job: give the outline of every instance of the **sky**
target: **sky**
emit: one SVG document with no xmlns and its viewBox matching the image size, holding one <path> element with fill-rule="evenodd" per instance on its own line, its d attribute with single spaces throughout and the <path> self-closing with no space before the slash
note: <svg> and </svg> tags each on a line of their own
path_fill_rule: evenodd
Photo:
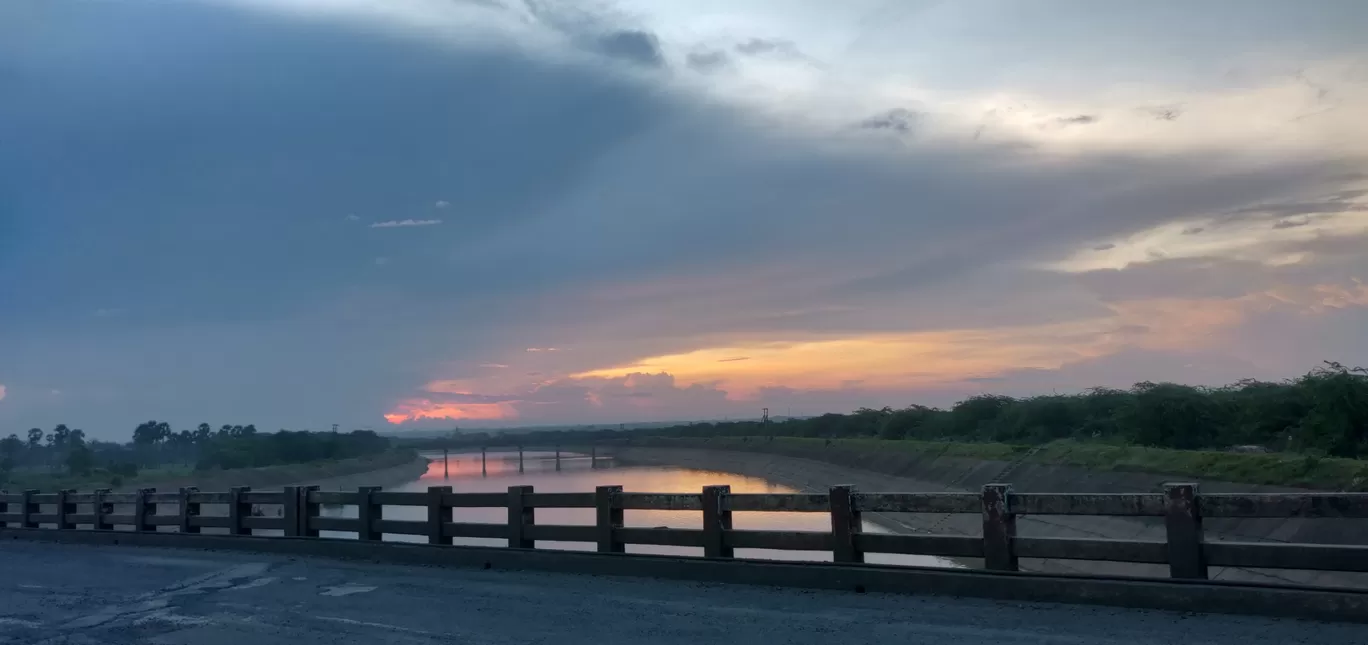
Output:
<svg viewBox="0 0 1368 645">
<path fill-rule="evenodd" d="M 65 423 L 97 438 L 126 438 L 141 420 L 300 429 L 485 427 L 736 418 L 948 403 L 985 391 L 1020 396 L 1162 380 L 1205 385 L 1294 378 L 1327 360 L 1368 366 L 1368 13 L 1360 0 L 1101 3 L 1082 0 L 585 0 L 8 0 L 0 4 L 0 434 Z"/>
</svg>

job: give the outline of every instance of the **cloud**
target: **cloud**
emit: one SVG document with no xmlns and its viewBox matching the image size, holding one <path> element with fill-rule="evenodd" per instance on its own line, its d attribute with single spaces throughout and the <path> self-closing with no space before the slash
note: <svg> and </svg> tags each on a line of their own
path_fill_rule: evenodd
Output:
<svg viewBox="0 0 1368 645">
<path fill-rule="evenodd" d="M 248 418 L 262 427 L 327 428 L 332 422 L 487 425 L 756 415 L 762 405 L 811 413 L 874 405 L 945 401 L 989 386 L 1018 391 L 1090 378 L 1121 383 L 1138 374 L 1210 378 L 1238 372 L 1292 376 L 1326 357 L 1366 364 L 1364 293 L 1368 151 L 1358 6 L 1348 2 L 1316 13 L 1262 0 L 1237 13 L 1190 6 L 1182 24 L 1212 36 L 1153 50 L 1173 29 L 1161 5 L 1098 6 L 1060 16 L 990 0 L 991 12 L 942 3 L 932 12 L 892 4 L 874 20 L 844 3 L 737 3 L 720 12 L 645 0 L 553 6 L 407 0 L 220 0 L 198 3 L 95 3 L 48 0 L 33 34 L 0 20 L 0 65 L 13 79 L 0 110 L 7 145 L 0 149 L 0 315 L 7 381 L 62 384 L 65 396 L 7 399 L 0 422 L 18 427 L 71 422 L 119 438 L 152 413 L 181 425 Z M 363 235 L 336 224 L 336 213 L 410 215 L 442 196 L 460 196 L 460 226 L 416 218 L 376 222 L 378 228 L 428 225 L 412 235 Z M 108 322 L 86 315 L 112 302 L 139 314 Z M 710 73 L 645 73 L 676 58 Z M 620 47 L 612 61 L 599 40 L 606 35 Z M 176 60 L 148 75 L 146 60 Z"/>
<path fill-rule="evenodd" d="M 371 223 L 370 228 L 390 228 L 431 226 L 443 224 L 443 220 L 435 219 L 417 220 L 413 219 L 407 219 L 403 220 L 393 220 Z"/>
<path fill-rule="evenodd" d="M 481 363 L 480 367 L 484 368 L 499 369 L 504 369 L 510 367 L 506 364 L 492 363 Z"/>
<path fill-rule="evenodd" d="M 686 63 L 690 68 L 700 72 L 712 72 L 724 68 L 729 65 L 730 59 L 726 52 L 718 50 L 711 50 L 707 51 L 690 52 L 686 58 Z"/>
<path fill-rule="evenodd" d="M 0 401 L 3 401 L 6 397 L 7 393 L 7 389 L 5 385 L 0 384 Z"/>
<path fill-rule="evenodd" d="M 1095 115 L 1088 115 L 1084 114 L 1067 117 L 1060 117 L 1055 119 L 1055 123 L 1062 126 L 1081 125 L 1087 125 L 1096 123 L 1100 119 Z"/>
<path fill-rule="evenodd" d="M 904 134 L 912 131 L 917 119 L 917 113 L 903 108 L 897 108 L 884 113 L 871 117 L 860 122 L 860 128 L 875 130 L 888 130 Z"/>
<path fill-rule="evenodd" d="M 741 54 L 750 56 L 765 55 L 776 55 L 792 57 L 802 57 L 801 53 L 793 42 L 779 39 L 752 38 L 735 45 L 734 50 Z"/>
<path fill-rule="evenodd" d="M 660 48 L 659 41 L 655 35 L 648 32 L 637 30 L 622 30 L 607 34 L 597 40 L 597 49 L 605 55 L 647 67 L 658 68 L 664 66 L 665 60 Z"/>
<path fill-rule="evenodd" d="M 442 209 L 448 208 L 451 205 L 449 201 L 443 200 L 438 200 L 434 205 L 435 208 Z"/>
<path fill-rule="evenodd" d="M 354 214 L 348 214 L 345 219 L 349 221 L 358 221 L 362 218 Z"/>
</svg>

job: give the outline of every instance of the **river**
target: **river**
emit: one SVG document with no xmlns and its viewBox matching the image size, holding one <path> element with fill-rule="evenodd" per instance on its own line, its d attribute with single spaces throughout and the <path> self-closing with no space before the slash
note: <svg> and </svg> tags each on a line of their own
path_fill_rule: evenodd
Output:
<svg viewBox="0 0 1368 645">
<path fill-rule="evenodd" d="M 430 486 L 451 485 L 455 492 L 501 492 L 514 485 L 531 485 L 538 493 L 567 492 L 591 492 L 600 485 L 619 485 L 628 492 L 697 493 L 706 485 L 730 485 L 733 493 L 791 493 L 800 491 L 765 480 L 728 473 L 660 466 L 616 466 L 608 459 L 598 458 L 597 468 L 591 468 L 589 455 L 561 453 L 561 469 L 557 471 L 553 453 L 528 451 L 523 454 L 523 472 L 519 472 L 517 452 L 488 452 L 483 473 L 480 453 L 452 453 L 444 467 L 441 453 L 423 455 L 431 459 L 427 471 L 416 479 L 385 489 L 392 491 L 422 492 Z M 732 517 L 735 529 L 830 531 L 830 517 L 823 513 L 771 512 L 735 512 Z M 701 528 L 701 513 L 686 511 L 629 510 L 624 513 L 625 525 L 633 527 Z M 594 509 L 547 509 L 537 509 L 537 524 L 594 525 Z M 735 557 L 756 559 L 830 561 L 831 553 L 824 552 L 736 549 Z M 894 554 L 868 554 L 867 562 L 916 566 L 959 567 L 955 562 L 937 557 Z M 454 520 L 460 522 L 505 523 L 508 512 L 498 508 L 454 508 Z M 627 552 L 702 556 L 702 548 L 628 544 Z M 386 519 L 425 520 L 426 508 L 390 506 L 384 509 Z M 538 549 L 592 550 L 596 547 L 591 543 L 538 541 Z M 356 507 L 324 507 L 321 514 L 332 517 L 356 517 Z M 456 544 L 504 546 L 507 541 L 495 539 L 455 538 Z M 866 520 L 862 530 L 872 533 L 890 533 L 886 528 Z M 386 535 L 386 541 L 425 541 L 422 536 Z M 350 537 L 355 534 L 323 532 L 326 537 Z"/>
</svg>

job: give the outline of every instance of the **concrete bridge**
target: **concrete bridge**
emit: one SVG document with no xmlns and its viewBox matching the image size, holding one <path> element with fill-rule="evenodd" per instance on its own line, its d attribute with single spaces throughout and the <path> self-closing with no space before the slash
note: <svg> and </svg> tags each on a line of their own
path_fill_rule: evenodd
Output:
<svg viewBox="0 0 1368 645">
<path fill-rule="evenodd" d="M 723 485 L 688 494 L 636 493 L 609 486 L 582 493 L 538 493 L 524 485 L 498 493 L 453 493 L 446 486 L 409 494 L 369 488 L 342 492 L 293 487 L 277 491 L 73 492 L 0 493 L 0 643 L 182 643 L 443 642 L 689 643 L 729 641 L 850 643 L 883 640 L 934 643 L 1361 643 L 1363 627 L 1329 623 L 1272 621 L 1270 616 L 1368 623 L 1368 593 L 1362 591 L 1206 581 L 1206 566 L 1222 564 L 1362 571 L 1368 568 L 1367 547 L 1212 543 L 1202 540 L 1202 517 L 1368 517 L 1368 494 L 1202 495 L 1192 485 L 1174 484 L 1162 494 L 1094 495 L 1014 494 L 1007 485 L 986 486 L 982 493 L 863 493 L 837 486 L 827 494 L 733 494 Z M 1014 535 L 1015 517 L 1028 513 L 1162 516 L 1169 529 L 1165 542 L 1024 538 Z M 1044 553 L 1087 559 L 1166 561 L 1174 580 L 1046 575 L 1014 571 L 1016 558 Z M 981 537 L 861 534 L 861 512 L 969 512 L 982 516 Z M 830 532 L 756 531 L 732 528 L 733 512 L 817 512 L 831 516 Z M 981 557 L 987 570 L 955 570 L 863 564 L 865 552 Z M 637 508 L 700 512 L 701 530 L 626 527 L 624 513 Z M 835 562 L 773 562 L 733 558 L 733 548 L 828 550 Z M 592 525 L 547 525 L 535 521 L 537 508 L 593 508 Z M 700 547 L 705 558 L 625 554 L 629 543 Z M 492 524 L 453 521 L 453 508 L 506 508 L 508 522 Z M 588 542 L 596 552 L 536 550 L 536 541 Z M 510 548 L 451 546 L 462 536 L 504 539 Z M 387 519 L 386 507 L 425 508 L 426 520 Z M 320 506 L 354 505 L 357 517 L 324 517 Z M 420 537 L 428 545 L 382 541 L 385 535 Z M 358 539 L 319 538 L 321 531 L 351 531 Z M 280 506 L 280 516 L 251 514 L 259 505 Z M 1194 612 L 1256 615 L 1188 618 Z"/>
</svg>

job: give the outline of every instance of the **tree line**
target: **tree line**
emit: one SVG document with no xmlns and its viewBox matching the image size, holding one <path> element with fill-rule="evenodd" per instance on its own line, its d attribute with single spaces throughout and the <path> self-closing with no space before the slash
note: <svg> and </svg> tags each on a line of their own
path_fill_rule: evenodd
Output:
<svg viewBox="0 0 1368 645">
<path fill-rule="evenodd" d="M 0 440 L 0 475 L 6 476 L 20 468 L 85 476 L 101 471 L 114 477 L 131 478 L 141 470 L 172 465 L 192 467 L 196 470 L 246 468 L 332 459 L 342 459 L 377 454 L 390 449 L 390 440 L 371 431 L 331 432 L 295 431 L 259 432 L 254 425 L 224 425 L 215 430 L 208 423 L 201 423 L 193 430 L 174 431 L 168 422 L 153 420 L 138 424 L 128 442 L 108 442 L 88 439 L 83 431 L 59 424 L 50 432 L 32 427 L 23 438 L 14 432 Z"/>
<path fill-rule="evenodd" d="M 537 431 L 515 436 L 490 437 L 487 433 L 464 434 L 431 443 L 477 445 L 491 441 L 546 445 L 559 443 L 607 441 L 634 436 L 701 437 L 730 436 L 873 437 L 895 440 L 994 442 L 1030 445 L 1065 439 L 1181 449 L 1280 451 L 1368 459 L 1368 370 L 1329 362 L 1299 378 L 1282 382 L 1244 380 L 1222 387 L 1202 387 L 1168 383 L 1140 382 L 1128 389 L 1094 388 L 1078 394 L 1056 394 L 1019 398 L 988 394 L 972 396 L 944 409 L 915 404 L 902 408 L 861 409 L 849 414 L 832 414 L 768 423 L 753 421 L 684 424 L 663 428 L 628 430 Z"/>
</svg>

